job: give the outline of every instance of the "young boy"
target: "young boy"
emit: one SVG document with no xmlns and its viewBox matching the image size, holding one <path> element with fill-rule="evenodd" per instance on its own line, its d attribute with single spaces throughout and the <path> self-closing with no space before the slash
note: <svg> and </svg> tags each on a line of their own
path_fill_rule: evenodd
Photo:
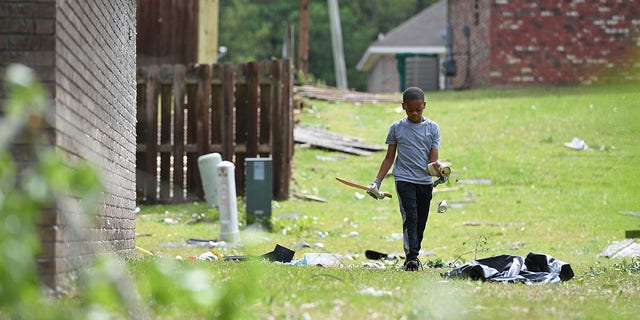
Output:
<svg viewBox="0 0 640 320">
<path fill-rule="evenodd" d="M 380 184 L 396 159 L 393 171 L 403 224 L 403 239 L 406 258 L 404 269 L 408 271 L 417 271 L 421 265 L 418 257 L 428 216 L 434 184 L 431 177 L 426 170 L 429 163 L 433 163 L 436 172 L 440 172 L 440 164 L 438 160 L 438 152 L 440 141 L 440 133 L 439 126 L 434 122 L 424 117 L 423 114 L 426 104 L 423 91 L 416 87 L 409 87 L 403 93 L 403 99 L 402 106 L 408 116 L 391 124 L 385 143 L 389 145 L 386 155 L 382 162 L 376 178 L 368 186 L 367 193 L 376 199 L 381 199 L 385 196 L 379 192 Z M 440 177 L 434 185 L 446 181 L 446 177 Z"/>
</svg>

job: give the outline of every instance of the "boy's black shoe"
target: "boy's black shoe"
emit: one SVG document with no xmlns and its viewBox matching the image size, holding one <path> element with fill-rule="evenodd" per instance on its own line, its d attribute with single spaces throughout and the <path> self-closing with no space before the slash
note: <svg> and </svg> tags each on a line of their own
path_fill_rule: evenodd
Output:
<svg viewBox="0 0 640 320">
<path fill-rule="evenodd" d="M 404 268 L 405 271 L 418 271 L 420 267 L 420 261 L 416 258 L 415 258 L 405 261 Z"/>
</svg>

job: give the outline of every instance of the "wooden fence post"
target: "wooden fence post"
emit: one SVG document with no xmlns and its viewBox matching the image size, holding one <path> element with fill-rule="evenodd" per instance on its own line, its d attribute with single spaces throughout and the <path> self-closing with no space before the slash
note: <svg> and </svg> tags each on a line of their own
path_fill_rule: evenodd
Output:
<svg viewBox="0 0 640 320">
<path fill-rule="evenodd" d="M 210 65 L 203 64 L 197 67 L 195 71 L 197 79 L 196 95 L 193 107 L 190 111 L 194 114 L 193 120 L 190 124 L 196 127 L 192 128 L 195 138 L 195 152 L 188 154 L 189 186 L 189 192 L 192 197 L 195 196 L 195 199 L 202 199 L 204 194 L 199 169 L 197 162 L 198 157 L 208 153 L 210 149 L 209 136 L 209 109 L 211 105 L 211 72 Z"/>
<path fill-rule="evenodd" d="M 278 191 L 278 199 L 285 200 L 289 198 L 289 184 L 291 173 L 291 161 L 293 154 L 293 115 L 292 84 L 293 84 L 291 68 L 291 60 L 287 59 L 279 60 L 280 68 L 280 81 L 281 85 L 280 89 L 282 90 L 280 101 L 281 105 L 280 110 L 280 118 L 282 129 L 282 160 L 280 163 L 280 174 L 277 178 L 280 179 L 280 188 Z"/>
<path fill-rule="evenodd" d="M 235 175 L 236 190 L 238 196 L 243 196 L 245 191 L 244 162 L 246 157 L 247 149 L 248 134 L 250 125 L 249 121 L 251 110 L 248 100 L 247 75 L 247 64 L 238 64 L 236 68 L 235 81 L 236 79 L 234 98 L 235 96 L 235 119 L 234 123 L 235 143 L 236 147 L 234 151 Z"/>
<path fill-rule="evenodd" d="M 292 60 L 286 59 L 281 60 L 281 73 L 282 91 L 283 89 L 281 104 L 282 102 L 282 110 L 281 117 L 283 117 L 283 126 L 285 129 L 283 133 L 284 142 L 281 167 L 282 166 L 280 179 L 281 181 L 281 185 L 278 198 L 284 200 L 288 199 L 289 193 L 289 182 L 291 178 L 291 163 L 294 151 L 293 130 L 293 87 Z"/>
<path fill-rule="evenodd" d="M 180 203 L 184 201 L 185 194 L 184 177 L 184 155 L 185 151 L 184 122 L 185 99 L 186 79 L 186 67 L 183 65 L 175 65 L 174 68 L 173 94 L 174 102 L 174 115 L 173 138 L 173 151 L 174 162 L 173 180 L 174 184 L 173 203 Z"/>
<path fill-rule="evenodd" d="M 186 115 L 185 124 L 186 136 L 185 153 L 186 161 L 185 165 L 186 169 L 185 175 L 186 179 L 185 183 L 187 190 L 187 196 L 185 200 L 194 201 L 198 199 L 198 193 L 197 195 L 199 177 L 195 176 L 197 164 L 197 146 L 198 142 L 197 121 L 198 90 L 197 65 L 189 65 L 187 69 L 187 94 Z"/>
<path fill-rule="evenodd" d="M 173 79 L 173 67 L 169 65 L 162 65 L 160 73 L 160 117 L 159 121 L 160 127 L 160 138 L 158 151 L 160 159 L 160 169 L 159 202 L 165 202 L 170 199 L 171 194 L 173 187 L 171 181 L 171 161 L 172 151 L 170 148 L 171 143 L 172 119 L 172 106 L 173 102 L 172 93 L 172 87 L 168 85 Z"/>
<path fill-rule="evenodd" d="M 259 118 L 260 114 L 259 102 L 260 89 L 258 75 L 258 64 L 255 62 L 248 62 L 246 71 L 247 97 L 249 110 L 248 111 L 248 126 L 247 149 L 247 157 L 256 157 L 258 153 Z"/>
<path fill-rule="evenodd" d="M 147 83 L 146 78 L 142 78 L 148 74 L 140 69 L 139 68 L 137 76 L 137 87 L 136 100 L 137 108 L 136 117 L 137 121 L 136 128 L 136 197 L 137 201 L 144 201 L 147 193 L 146 188 L 146 176 L 147 172 L 146 165 L 146 132 L 147 128 L 146 123 L 146 87 Z"/>
<path fill-rule="evenodd" d="M 216 152 L 222 153 L 221 152 L 223 138 L 222 125 L 222 120 L 223 90 L 222 85 L 223 73 L 221 64 L 214 64 L 211 71 L 212 77 L 211 102 L 210 127 L 211 144 L 212 144 L 211 148 Z"/>
<path fill-rule="evenodd" d="M 235 88 L 235 72 L 234 65 L 230 64 L 224 64 L 222 68 L 222 87 L 223 91 L 222 116 L 222 120 L 221 124 L 222 130 L 222 160 L 233 161 L 234 149 L 233 145 L 235 140 L 234 131 L 235 116 L 234 109 L 235 100 L 234 96 Z"/>
<path fill-rule="evenodd" d="M 279 61 L 275 60 L 271 63 L 272 99 L 272 113 L 273 117 L 272 128 L 272 148 L 273 182 L 274 198 L 277 200 L 281 200 L 286 198 L 283 194 L 282 186 L 283 168 L 282 163 L 284 159 L 285 151 L 285 130 L 283 121 L 282 84 L 281 79 L 282 65 Z"/>
<path fill-rule="evenodd" d="M 157 121 L 158 115 L 158 85 L 159 73 L 160 71 L 158 66 L 149 66 L 146 90 L 146 137 L 145 137 L 147 148 L 145 156 L 145 162 L 147 171 L 146 178 L 146 198 L 148 203 L 157 203 L 157 182 L 156 178 L 157 164 L 158 125 Z"/>
<path fill-rule="evenodd" d="M 268 146 L 268 150 L 260 153 L 261 156 L 272 156 L 273 149 L 272 146 L 272 128 L 274 115 L 273 112 L 273 97 L 272 90 L 274 82 L 271 79 L 271 73 L 272 63 L 269 61 L 262 61 L 259 65 L 259 74 L 261 75 L 260 82 L 260 116 L 259 121 L 260 125 L 259 130 L 260 137 L 259 138 L 259 144 Z"/>
</svg>

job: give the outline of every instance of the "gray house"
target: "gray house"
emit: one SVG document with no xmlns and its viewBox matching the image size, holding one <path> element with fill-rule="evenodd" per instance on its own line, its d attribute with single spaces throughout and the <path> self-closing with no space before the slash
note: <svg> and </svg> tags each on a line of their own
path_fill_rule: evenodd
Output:
<svg viewBox="0 0 640 320">
<path fill-rule="evenodd" d="M 384 35 L 380 35 L 378 39 L 370 45 L 356 66 L 357 70 L 368 72 L 368 80 L 367 91 L 375 93 L 389 93 L 402 91 L 408 86 L 417 86 L 426 91 L 432 91 L 443 89 L 445 78 L 440 66 L 446 52 L 445 42 L 442 35 L 447 25 L 447 5 L 446 0 L 441 0 L 430 6 Z"/>
</svg>

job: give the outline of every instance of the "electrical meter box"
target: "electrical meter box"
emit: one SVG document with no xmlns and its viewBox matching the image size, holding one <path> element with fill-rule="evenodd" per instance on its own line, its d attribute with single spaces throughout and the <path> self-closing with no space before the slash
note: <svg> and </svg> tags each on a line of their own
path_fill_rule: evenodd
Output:
<svg viewBox="0 0 640 320">
<path fill-rule="evenodd" d="M 272 183 L 272 158 L 246 158 L 245 161 L 246 210 L 247 218 L 247 225 L 259 223 L 270 229 L 271 225 L 270 221 L 272 210 L 271 206 L 273 190 Z"/>
</svg>

